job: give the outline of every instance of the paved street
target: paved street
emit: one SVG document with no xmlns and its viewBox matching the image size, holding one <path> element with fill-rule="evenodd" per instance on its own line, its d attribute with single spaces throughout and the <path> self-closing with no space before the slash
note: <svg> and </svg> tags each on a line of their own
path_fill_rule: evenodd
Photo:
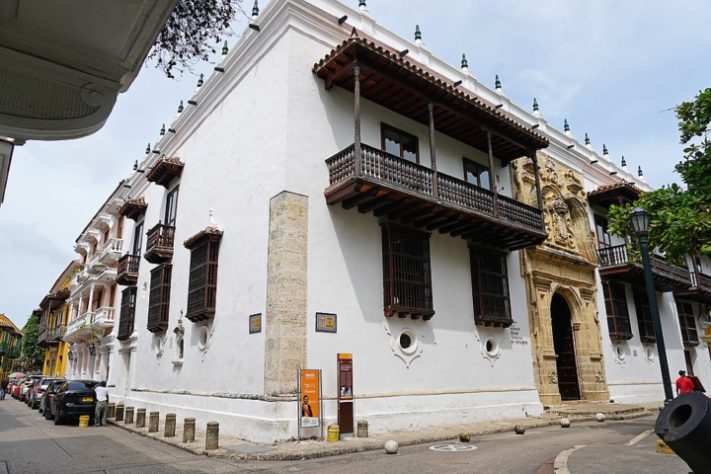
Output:
<svg viewBox="0 0 711 474">
<path fill-rule="evenodd" d="M 631 456 L 626 463 L 622 445 L 641 433 L 653 428 L 654 416 L 620 422 L 579 423 L 567 430 L 556 427 L 529 430 L 524 437 L 506 433 L 475 438 L 472 442 L 476 449 L 461 452 L 432 450 L 432 446 L 447 444 L 439 443 L 401 448 L 397 455 L 391 456 L 379 451 L 300 461 L 234 461 L 194 455 L 172 446 L 130 433 L 118 427 L 80 428 L 75 425 L 56 426 L 17 401 L 7 399 L 0 404 L 0 472 L 17 473 L 51 472 L 56 473 L 157 473 L 180 472 L 203 473 L 248 472 L 283 473 L 289 472 L 394 473 L 472 473 L 552 473 L 554 457 L 576 445 L 589 445 L 571 454 L 569 466 L 574 473 L 576 464 L 586 472 L 614 472 L 605 468 L 607 464 L 624 470 L 619 472 L 638 472 L 639 460 Z M 688 472 L 675 456 L 669 456 L 650 472 L 675 474 Z M 653 454 L 654 435 L 650 435 L 638 444 L 646 449 L 641 455 Z M 614 451 L 615 457 L 605 456 L 609 445 L 610 452 Z"/>
</svg>

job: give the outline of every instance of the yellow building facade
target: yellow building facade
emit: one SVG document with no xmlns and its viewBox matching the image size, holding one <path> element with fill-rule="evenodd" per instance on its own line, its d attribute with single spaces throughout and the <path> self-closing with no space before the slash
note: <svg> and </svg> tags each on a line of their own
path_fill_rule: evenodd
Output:
<svg viewBox="0 0 711 474">
<path fill-rule="evenodd" d="M 11 373 L 19 369 L 19 365 L 21 348 L 21 341 L 22 333 L 6 315 L 0 313 L 0 380 L 8 378 Z"/>
<path fill-rule="evenodd" d="M 54 377 L 63 377 L 66 371 L 69 345 L 63 339 L 69 319 L 70 305 L 65 302 L 70 294 L 70 284 L 73 276 L 80 266 L 79 261 L 72 261 L 61 274 L 40 304 L 39 310 L 41 313 L 40 320 L 39 343 L 45 349 L 43 369 L 43 375 Z"/>
</svg>

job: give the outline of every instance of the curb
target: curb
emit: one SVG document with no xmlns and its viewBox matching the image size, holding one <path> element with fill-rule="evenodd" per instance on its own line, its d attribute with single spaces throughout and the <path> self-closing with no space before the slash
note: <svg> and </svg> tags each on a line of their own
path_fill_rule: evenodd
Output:
<svg viewBox="0 0 711 474">
<path fill-rule="evenodd" d="M 357 445 L 349 445 L 348 441 L 308 445 L 301 449 L 285 452 L 278 452 L 279 447 L 286 446 L 288 442 L 274 445 L 277 449 L 273 452 L 255 453 L 235 453 L 223 448 L 212 451 L 206 451 L 201 448 L 183 444 L 178 436 L 168 439 L 162 438 L 160 428 L 155 436 L 142 429 L 133 428 L 129 425 L 118 423 L 113 420 L 107 420 L 110 424 L 145 437 L 157 440 L 165 444 L 171 445 L 193 454 L 233 460 L 286 461 L 313 459 L 331 456 L 377 450 L 381 449 L 387 435 L 381 435 L 376 439 L 372 439 Z M 481 429 L 474 429 L 470 431 L 472 435 L 478 436 L 508 432 L 513 432 L 515 424 L 522 424 L 528 429 L 559 425 L 559 418 L 547 418 L 531 418 L 524 420 L 512 420 L 499 426 Z M 390 435 L 402 447 L 449 440 L 456 438 L 456 432 L 452 432 L 423 435 L 416 438 L 398 438 L 398 434 Z M 618 421 L 643 417 L 655 413 L 647 410 L 641 412 L 617 416 L 608 416 L 607 421 Z M 566 417 L 575 422 L 596 421 L 595 415 L 570 415 Z"/>
</svg>

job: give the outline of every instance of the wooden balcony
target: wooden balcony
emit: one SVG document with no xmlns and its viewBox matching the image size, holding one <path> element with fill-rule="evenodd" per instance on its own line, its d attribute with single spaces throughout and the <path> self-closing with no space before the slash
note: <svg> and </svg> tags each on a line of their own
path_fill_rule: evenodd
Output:
<svg viewBox="0 0 711 474">
<path fill-rule="evenodd" d="M 146 174 L 146 180 L 168 188 L 173 180 L 181 175 L 184 165 L 184 163 L 177 157 L 163 157 L 151 168 L 150 168 Z"/>
<path fill-rule="evenodd" d="M 625 244 L 598 249 L 599 265 L 599 270 L 601 277 L 613 279 L 645 287 L 644 270 L 641 262 L 629 255 Z M 669 264 L 662 258 L 654 254 L 651 259 L 652 273 L 656 291 L 664 292 L 690 288 L 691 283 L 689 271 L 685 268 Z"/>
<path fill-rule="evenodd" d="M 686 299 L 703 303 L 707 303 L 711 304 L 711 276 L 704 274 L 704 273 L 692 271 L 690 275 L 691 284 L 689 288 L 674 291 L 674 297 L 682 297 Z"/>
<path fill-rule="evenodd" d="M 140 256 L 138 255 L 125 254 L 118 261 L 116 282 L 121 285 L 135 285 L 137 281 L 140 261 Z"/>
<path fill-rule="evenodd" d="M 140 197 L 127 200 L 119 210 L 119 214 L 128 218 L 132 220 L 136 221 L 146 213 L 147 205 L 143 197 Z"/>
<path fill-rule="evenodd" d="M 384 217 L 429 230 L 438 230 L 443 233 L 500 249 L 512 250 L 537 245 L 545 240 L 542 215 L 540 210 L 504 196 L 496 195 L 489 191 L 459 179 L 411 162 L 363 144 L 360 156 L 356 156 L 355 146 L 352 145 L 326 160 L 329 172 L 330 185 L 325 192 L 328 204 L 340 203 L 347 209 L 357 206 L 360 213 L 372 212 L 378 217 Z"/>
<path fill-rule="evenodd" d="M 117 339 L 122 342 L 128 340 L 134 332 L 135 310 L 135 305 L 137 292 L 137 288 L 135 286 L 124 289 L 122 292 L 121 306 L 119 328 Z"/>
<path fill-rule="evenodd" d="M 174 237 L 175 227 L 164 225 L 159 223 L 147 232 L 146 250 L 144 254 L 144 258 L 151 263 L 166 263 L 172 260 L 174 245 Z"/>
</svg>

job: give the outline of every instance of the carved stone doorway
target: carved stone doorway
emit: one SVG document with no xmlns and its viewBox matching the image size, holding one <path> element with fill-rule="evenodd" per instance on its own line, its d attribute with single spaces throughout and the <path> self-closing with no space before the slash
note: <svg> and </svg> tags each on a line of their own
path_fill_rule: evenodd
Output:
<svg viewBox="0 0 711 474">
<path fill-rule="evenodd" d="M 563 297 L 557 293 L 553 295 L 551 303 L 551 319 L 554 345 L 554 349 L 556 356 L 556 367 L 559 392 L 562 400 L 580 400 L 580 393 L 576 357 L 575 342 L 570 308 Z"/>
</svg>

